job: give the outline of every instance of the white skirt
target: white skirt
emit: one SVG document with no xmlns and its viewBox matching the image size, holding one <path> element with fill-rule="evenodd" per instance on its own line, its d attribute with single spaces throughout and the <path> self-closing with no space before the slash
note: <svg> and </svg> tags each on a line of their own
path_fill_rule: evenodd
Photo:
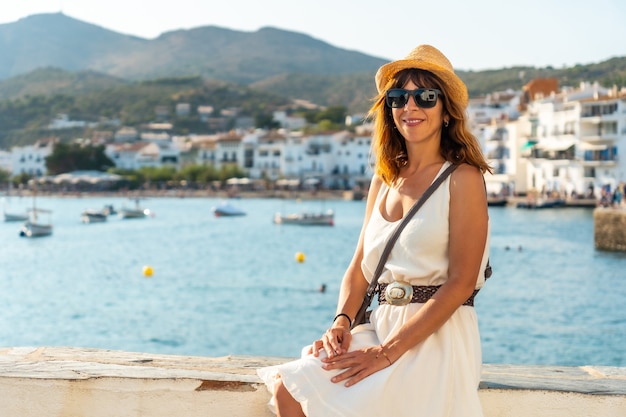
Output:
<svg viewBox="0 0 626 417">
<path fill-rule="evenodd" d="M 291 394 L 300 403 L 307 417 L 387 417 L 483 417 L 478 394 L 482 361 L 477 319 L 474 307 L 461 306 L 439 330 L 404 354 L 392 365 L 368 377 L 351 387 L 344 387 L 344 381 L 334 384 L 329 380 L 341 371 L 327 371 L 322 368 L 323 351 L 318 358 L 307 354 L 308 346 L 303 349 L 301 358 L 284 364 L 258 369 L 257 373 L 272 393 L 278 374 Z M 379 345 L 424 305 L 415 303 L 402 307 L 383 305 L 377 307 L 371 317 L 372 323 L 354 328 L 350 350 Z M 268 403 L 274 412 L 274 398 Z"/>
</svg>

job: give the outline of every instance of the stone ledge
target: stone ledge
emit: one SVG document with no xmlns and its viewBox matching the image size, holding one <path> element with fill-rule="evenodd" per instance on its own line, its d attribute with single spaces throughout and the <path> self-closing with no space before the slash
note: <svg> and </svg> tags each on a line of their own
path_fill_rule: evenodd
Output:
<svg viewBox="0 0 626 417">
<path fill-rule="evenodd" d="M 596 395 L 626 395 L 626 368 L 595 366 L 571 367 L 485 364 L 483 368 L 480 389 L 515 389 L 569 392 Z"/>
<path fill-rule="evenodd" d="M 0 377 L 77 380 L 106 377 L 122 378 L 175 379 L 196 379 L 206 381 L 237 382 L 252 384 L 261 383 L 255 372 L 257 368 L 281 363 L 292 359 L 287 358 L 248 356 L 202 357 L 155 354 L 72 347 L 21 347 L 0 349 Z M 484 364 L 480 389 L 515 389 L 572 392 L 587 394 L 626 395 L 626 368 L 595 366 L 571 367 Z"/>
<path fill-rule="evenodd" d="M 50 417 L 69 417 L 89 415 L 93 417 L 112 417 L 122 415 L 130 417 L 184 415 L 188 417 L 212 415 L 235 417 L 268 417 L 272 415 L 266 406 L 269 394 L 255 373 L 257 368 L 284 362 L 292 358 L 245 356 L 205 357 L 169 355 L 67 347 L 18 347 L 0 349 L 0 416 L 5 417 L 33 417 L 43 415 Z M 484 364 L 479 393 L 486 417 L 566 417 L 587 417 L 591 415 L 623 417 L 626 409 L 626 368 L 594 366 L 564 367 Z"/>
</svg>

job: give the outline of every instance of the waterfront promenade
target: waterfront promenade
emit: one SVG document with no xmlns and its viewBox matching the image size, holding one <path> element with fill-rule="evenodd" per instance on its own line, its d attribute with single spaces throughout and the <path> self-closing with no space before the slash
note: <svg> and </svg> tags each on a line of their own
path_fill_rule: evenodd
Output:
<svg viewBox="0 0 626 417">
<path fill-rule="evenodd" d="M 287 358 L 232 356 L 215 358 L 166 355 L 92 349 L 53 347 L 16 347 L 0 349 L 0 416 L 5 417 L 120 417 L 170 417 L 174 416 L 197 417 L 272 417 L 267 405 L 269 394 L 256 375 L 257 367 L 286 362 Z M 623 417 L 626 410 L 626 368 L 585 366 L 571 367 L 484 364 L 479 394 L 486 417 Z"/>
</svg>

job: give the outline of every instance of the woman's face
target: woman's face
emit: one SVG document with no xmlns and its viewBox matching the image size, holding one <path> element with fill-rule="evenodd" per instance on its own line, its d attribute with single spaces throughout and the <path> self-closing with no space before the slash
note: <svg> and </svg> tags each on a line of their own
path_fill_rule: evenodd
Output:
<svg viewBox="0 0 626 417">
<path fill-rule="evenodd" d="M 392 114 L 395 125 L 399 133 L 403 136 L 409 147 L 411 143 L 425 143 L 433 140 L 439 146 L 441 135 L 442 126 L 444 122 L 443 107 L 441 97 L 437 96 L 437 101 L 435 106 L 431 108 L 423 108 L 418 106 L 413 96 L 410 94 L 407 103 L 402 107 L 392 108 Z M 410 90 L 427 87 L 415 84 L 411 79 L 402 86 L 403 89 Z"/>
</svg>

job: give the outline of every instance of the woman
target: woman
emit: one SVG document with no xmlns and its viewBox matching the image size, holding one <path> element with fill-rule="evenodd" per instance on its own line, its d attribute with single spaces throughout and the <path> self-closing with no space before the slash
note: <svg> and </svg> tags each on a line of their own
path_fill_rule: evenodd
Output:
<svg viewBox="0 0 626 417">
<path fill-rule="evenodd" d="M 467 89 L 443 54 L 431 45 L 419 45 L 404 59 L 383 65 L 376 74 L 377 97 L 370 111 L 375 120 L 373 149 L 376 159 L 375 174 L 371 183 L 363 226 L 355 253 L 342 281 L 335 320 L 322 337 L 304 350 L 301 359 L 277 366 L 259 369 L 259 375 L 273 392 L 272 402 L 279 417 L 314 416 L 474 417 L 482 415 L 478 394 L 481 366 L 480 341 L 476 315 L 471 303 L 474 291 L 483 285 L 488 258 L 488 215 L 483 173 L 490 170 L 475 139 L 466 126 Z M 403 230 L 393 248 L 378 282 L 384 284 L 406 281 L 418 291 L 435 285 L 435 291 L 431 298 L 399 306 L 382 303 L 376 307 L 369 323 L 350 329 L 387 240 L 394 228 L 433 181 L 449 164 L 458 164 L 457 168 L 429 198 Z"/>
</svg>

